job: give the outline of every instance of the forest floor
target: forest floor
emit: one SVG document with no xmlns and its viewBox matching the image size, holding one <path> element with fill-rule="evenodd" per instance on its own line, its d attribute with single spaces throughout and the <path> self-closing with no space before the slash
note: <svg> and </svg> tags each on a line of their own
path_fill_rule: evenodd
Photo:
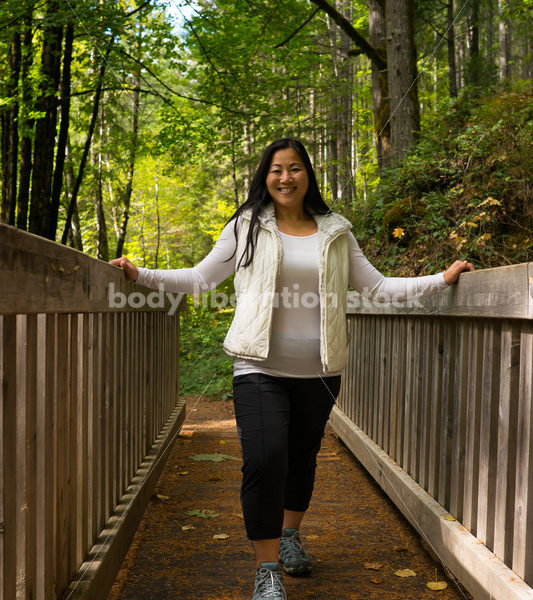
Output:
<svg viewBox="0 0 533 600">
<path fill-rule="evenodd" d="M 251 547 L 245 536 L 239 497 L 241 475 L 240 448 L 235 426 L 232 403 L 202 398 L 188 415 L 180 434 L 177 438 L 152 498 L 107 600 L 248 600 L 252 597 L 255 566 Z M 442 567 L 427 551 L 427 546 L 368 474 L 328 426 L 319 457 L 314 497 L 302 528 L 302 539 L 314 565 L 311 576 L 298 578 L 284 577 L 288 600 L 457 600 L 471 598 L 447 577 Z M 218 462 L 192 460 L 194 454 L 218 454 L 234 457 Z M 436 578 L 449 584 L 443 591 L 432 591 L 425 586 Z M 416 576 L 399 577 L 394 572 L 410 568 Z M 203 517 L 186 514 L 193 510 L 207 511 Z M 195 405 L 195 398 L 187 397 L 187 411 Z M 220 533 L 228 537 L 221 539 L 213 538 Z"/>
</svg>

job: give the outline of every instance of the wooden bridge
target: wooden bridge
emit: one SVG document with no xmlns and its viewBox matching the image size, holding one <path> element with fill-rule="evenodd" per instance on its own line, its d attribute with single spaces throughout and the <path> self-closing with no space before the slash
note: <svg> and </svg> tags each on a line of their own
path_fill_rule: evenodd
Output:
<svg viewBox="0 0 533 600">
<path fill-rule="evenodd" d="M 185 415 L 185 406 L 178 401 L 178 318 L 169 301 L 128 282 L 117 269 L 81 253 L 4 225 L 0 225 L 0 597 L 8 600 L 103 599 L 115 577 Z M 404 305 L 375 305 L 349 292 L 350 359 L 343 378 L 342 391 L 329 423 L 416 529 L 476 600 L 533 599 L 533 441 L 533 263 L 462 274 L 459 283 L 438 296 Z"/>
</svg>

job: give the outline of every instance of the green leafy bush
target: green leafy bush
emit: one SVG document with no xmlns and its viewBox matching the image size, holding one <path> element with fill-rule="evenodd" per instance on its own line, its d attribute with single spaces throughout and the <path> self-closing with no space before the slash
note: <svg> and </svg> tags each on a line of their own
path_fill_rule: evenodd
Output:
<svg viewBox="0 0 533 600">
<path fill-rule="evenodd" d="M 181 313 L 180 332 L 180 377 L 179 388 L 182 395 L 201 395 L 219 398 L 224 400 L 232 396 L 232 380 L 233 360 L 223 352 L 223 341 L 230 323 L 233 316 L 233 309 L 223 308 L 212 308 L 208 297 L 207 307 L 201 304 L 195 307 L 193 297 L 189 296 L 187 300 L 187 310 Z"/>
<path fill-rule="evenodd" d="M 483 268 L 533 260 L 533 189 L 531 182 L 533 165 L 533 90 L 529 89 L 487 97 L 476 97 L 464 91 L 459 98 L 442 101 L 436 114 L 427 119 L 422 138 L 414 151 L 400 167 L 386 171 L 370 202 L 370 206 L 356 223 L 356 233 L 366 253 L 383 272 L 407 275 L 438 271 L 457 258 L 466 257 L 478 267 Z"/>
</svg>

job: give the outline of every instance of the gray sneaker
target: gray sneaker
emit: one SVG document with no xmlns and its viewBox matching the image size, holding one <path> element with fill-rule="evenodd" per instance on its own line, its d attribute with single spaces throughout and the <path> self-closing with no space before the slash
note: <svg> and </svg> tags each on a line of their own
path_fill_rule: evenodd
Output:
<svg viewBox="0 0 533 600">
<path fill-rule="evenodd" d="M 254 594 L 251 600 L 288 600 L 283 586 L 283 574 L 277 562 L 262 562 L 256 573 Z"/>
<path fill-rule="evenodd" d="M 302 545 L 298 529 L 284 529 L 281 535 L 280 546 L 279 560 L 282 568 L 285 573 L 291 575 L 303 575 L 311 572 L 312 566 L 309 557 Z"/>
</svg>

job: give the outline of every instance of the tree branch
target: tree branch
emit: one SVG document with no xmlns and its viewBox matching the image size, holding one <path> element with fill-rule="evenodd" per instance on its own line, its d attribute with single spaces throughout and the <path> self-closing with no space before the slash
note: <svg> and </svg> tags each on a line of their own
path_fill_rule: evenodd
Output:
<svg viewBox="0 0 533 600">
<path fill-rule="evenodd" d="M 128 18 L 145 8 L 146 6 L 150 4 L 152 0 L 147 0 L 144 2 L 137 8 L 124 15 L 125 18 Z"/>
<path fill-rule="evenodd" d="M 432 23 L 431 21 L 422 16 L 417 17 L 419 18 L 427 25 L 429 25 L 432 30 L 442 39 L 446 41 L 448 41 L 447 37 L 440 32 Z"/>
<path fill-rule="evenodd" d="M 287 43 L 300 31 L 309 23 L 320 9 L 317 7 L 307 19 L 298 27 L 283 41 L 275 46 L 274 47 L 275 49 L 279 48 L 283 46 Z"/>
<path fill-rule="evenodd" d="M 202 103 L 220 108 L 226 111 L 237 114 L 249 114 L 244 111 L 229 108 L 218 103 L 193 97 L 178 92 L 169 86 L 164 82 L 148 67 L 138 59 L 127 52 L 122 48 L 120 48 L 120 52 L 143 68 L 166 89 L 174 95 L 192 101 Z"/>
<path fill-rule="evenodd" d="M 386 60 L 382 53 L 375 48 L 367 41 L 365 37 L 356 30 L 350 22 L 331 5 L 325 0 L 310 0 L 322 10 L 335 22 L 375 65 L 378 70 L 384 70 L 387 66 Z"/>
</svg>

